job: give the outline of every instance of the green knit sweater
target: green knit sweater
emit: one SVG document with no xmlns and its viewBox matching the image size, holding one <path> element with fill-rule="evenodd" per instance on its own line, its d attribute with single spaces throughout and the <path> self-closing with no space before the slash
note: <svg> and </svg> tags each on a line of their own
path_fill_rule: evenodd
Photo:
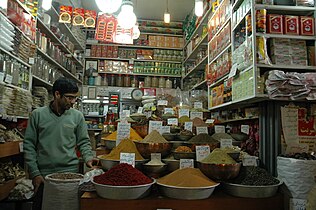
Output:
<svg viewBox="0 0 316 210">
<path fill-rule="evenodd" d="M 91 146 L 83 115 L 78 110 L 72 109 L 66 110 L 65 113 L 60 116 L 55 115 L 49 107 L 42 107 L 33 111 L 28 123 L 25 135 L 24 144 L 24 155 L 26 164 L 31 177 L 39 175 L 45 176 L 52 173 L 61 172 L 78 172 L 78 165 L 79 161 L 77 157 L 75 148 L 78 148 L 85 162 L 92 159 L 93 157 Z"/>
</svg>

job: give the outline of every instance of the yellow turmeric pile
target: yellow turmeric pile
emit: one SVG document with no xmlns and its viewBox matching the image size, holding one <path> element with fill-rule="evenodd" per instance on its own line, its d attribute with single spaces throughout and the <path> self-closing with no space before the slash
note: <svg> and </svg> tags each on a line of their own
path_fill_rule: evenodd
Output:
<svg viewBox="0 0 316 210">
<path fill-rule="evenodd" d="M 133 141 L 140 141 L 144 139 L 132 128 L 130 130 L 130 137 L 129 139 Z M 117 131 L 114 132 L 107 136 L 101 138 L 104 140 L 109 140 L 116 141 L 117 137 Z"/>
</svg>

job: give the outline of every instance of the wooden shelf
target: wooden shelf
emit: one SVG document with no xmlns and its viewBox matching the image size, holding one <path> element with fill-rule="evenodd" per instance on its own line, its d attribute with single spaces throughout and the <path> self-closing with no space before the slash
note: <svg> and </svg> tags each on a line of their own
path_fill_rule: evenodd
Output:
<svg viewBox="0 0 316 210">
<path fill-rule="evenodd" d="M 17 177 L 17 178 L 10 180 L 3 184 L 0 184 L 0 201 L 8 197 L 10 193 L 11 190 L 15 187 L 16 183 L 17 180 L 23 177 Z"/>
<path fill-rule="evenodd" d="M 0 144 L 0 158 L 6 157 L 19 154 L 20 152 L 19 143 L 20 145 L 21 141 L 14 141 L 12 142 L 7 142 L 3 144 Z"/>
</svg>

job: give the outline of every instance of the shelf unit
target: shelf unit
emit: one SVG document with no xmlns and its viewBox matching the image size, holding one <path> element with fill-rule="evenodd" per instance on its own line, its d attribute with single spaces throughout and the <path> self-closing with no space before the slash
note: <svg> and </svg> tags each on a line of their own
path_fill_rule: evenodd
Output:
<svg viewBox="0 0 316 210">
<path fill-rule="evenodd" d="M 155 60 L 151 59 L 153 60 L 142 59 L 126 58 L 114 58 L 98 57 L 86 57 L 86 59 L 91 60 L 110 60 L 121 61 L 138 62 L 155 62 L 166 63 L 170 63 L 181 64 L 181 62 L 177 61 L 169 61 L 159 60 Z"/>
<path fill-rule="evenodd" d="M 100 72 L 97 74 L 112 74 L 119 75 L 117 74 L 126 75 L 142 76 L 150 76 L 165 77 L 179 78 L 182 76 L 180 75 L 175 75 L 163 74 L 159 74 L 143 73 L 132 73 L 116 72 Z"/>
<path fill-rule="evenodd" d="M 90 45 L 103 46 L 115 46 L 123 48 L 130 48 L 147 49 L 156 49 L 173 50 L 183 50 L 183 48 L 179 48 L 165 47 L 146 46 L 144 45 L 124 45 L 120 44 L 104 43 L 89 43 L 89 41 L 87 41 L 86 45 Z"/>
<path fill-rule="evenodd" d="M 46 89 L 51 90 L 53 86 L 54 85 L 34 75 L 32 76 L 33 82 L 32 81 L 33 85 L 42 86 L 44 86 Z"/>
<path fill-rule="evenodd" d="M 256 120 L 260 118 L 258 117 L 249 117 L 245 118 L 238 118 L 236 119 L 224 120 L 216 123 L 219 124 L 223 124 L 236 122 L 243 121 L 252 120 Z"/>
<path fill-rule="evenodd" d="M 207 64 L 207 60 L 208 56 L 205 56 L 202 60 L 191 69 L 188 73 L 184 75 L 182 79 L 185 79 L 191 75 L 195 72 L 199 71 L 200 70 L 204 70 L 205 65 Z"/>
</svg>

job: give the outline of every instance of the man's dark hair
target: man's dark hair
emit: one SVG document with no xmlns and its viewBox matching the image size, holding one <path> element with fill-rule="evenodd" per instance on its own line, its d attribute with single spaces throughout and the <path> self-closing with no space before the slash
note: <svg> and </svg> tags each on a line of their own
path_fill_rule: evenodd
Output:
<svg viewBox="0 0 316 210">
<path fill-rule="evenodd" d="M 77 93 L 78 91 L 78 87 L 74 80 L 68 78 L 62 77 L 61 77 L 54 82 L 52 90 L 53 92 L 54 97 L 57 90 L 61 95 L 64 95 L 66 93 Z"/>
</svg>

